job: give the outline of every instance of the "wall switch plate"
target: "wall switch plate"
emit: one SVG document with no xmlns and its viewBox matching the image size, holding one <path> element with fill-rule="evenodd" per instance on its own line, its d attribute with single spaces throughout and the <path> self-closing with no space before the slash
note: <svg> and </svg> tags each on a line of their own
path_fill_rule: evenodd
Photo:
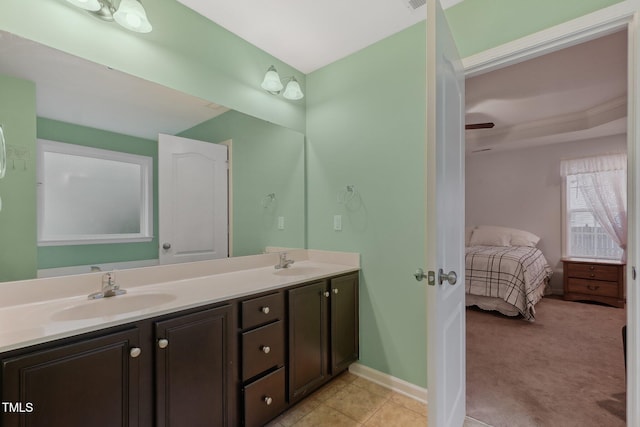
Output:
<svg viewBox="0 0 640 427">
<path fill-rule="evenodd" d="M 342 229 L 342 219 L 341 215 L 334 215 L 333 221 L 333 225 L 334 231 L 341 231 Z"/>
<path fill-rule="evenodd" d="M 284 230 L 284 220 L 285 220 L 284 216 L 279 216 L 278 218 L 278 222 L 277 226 L 278 230 Z"/>
</svg>

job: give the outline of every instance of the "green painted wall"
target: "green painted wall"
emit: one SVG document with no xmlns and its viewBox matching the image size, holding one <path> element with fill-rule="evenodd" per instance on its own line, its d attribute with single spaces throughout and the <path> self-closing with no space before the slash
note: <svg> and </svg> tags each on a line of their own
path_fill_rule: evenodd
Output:
<svg viewBox="0 0 640 427">
<path fill-rule="evenodd" d="M 220 142 L 231 139 L 233 160 L 233 255 L 238 256 L 263 253 L 265 246 L 274 246 L 300 248 L 305 248 L 305 211 L 304 134 L 234 111 L 230 111 L 179 134 L 181 136 L 211 142 Z M 275 192 L 276 200 L 264 208 L 265 195 Z M 277 219 L 280 215 L 285 217 L 284 230 L 277 230 Z"/>
<path fill-rule="evenodd" d="M 158 166 L 157 141 L 140 138 L 44 118 L 37 118 L 37 134 L 38 138 L 145 156 L 153 157 L 153 186 L 154 238 L 149 242 L 56 246 L 39 247 L 37 251 L 38 269 L 78 265 L 85 265 L 150 259 L 158 259 L 158 187 L 157 170 Z"/>
<path fill-rule="evenodd" d="M 18 35 L 134 75 L 272 122 L 304 132 L 305 118 L 305 99 L 293 102 L 269 94 L 259 87 L 268 67 L 274 64 L 282 76 L 295 75 L 305 92 L 305 76 L 301 73 L 186 7 L 175 0 L 155 0 L 143 2 L 154 31 L 147 34 L 132 33 L 115 24 L 102 22 L 62 0 L 1 0 L 0 5 L 0 28 Z"/>
<path fill-rule="evenodd" d="M 0 75 L 0 123 L 3 127 L 7 146 L 8 163 L 5 177 L 0 180 L 0 197 L 2 201 L 2 208 L 0 212 L 0 241 L 2 245 L 0 252 L 0 281 L 15 280 L 36 277 L 36 185 L 35 176 L 36 104 L 35 85 L 28 81 Z"/>
<path fill-rule="evenodd" d="M 308 243 L 311 248 L 360 252 L 362 257 L 361 306 L 361 363 L 420 386 L 426 386 L 426 341 L 424 285 L 417 283 L 410 273 L 424 263 L 425 252 L 424 159 L 425 121 L 426 26 L 423 22 L 352 55 L 307 75 L 308 205 Z M 617 0 L 545 0 L 533 2 L 508 0 L 467 0 L 445 12 L 462 56 L 468 56 L 614 4 Z M 337 196 L 346 185 L 355 185 L 361 200 L 349 206 L 336 203 Z M 335 214 L 343 215 L 343 232 L 332 231 L 332 221 Z"/>
<path fill-rule="evenodd" d="M 425 187 L 424 158 L 425 154 L 426 26 L 421 23 L 307 76 L 308 188 L 308 242 L 310 248 L 361 252 L 360 347 L 361 362 L 370 367 L 422 386 L 426 386 L 426 326 L 424 285 L 417 283 L 411 273 L 425 262 L 425 212 L 424 199 Z M 357 193 L 348 203 L 339 203 L 338 199 L 347 185 L 354 185 Z M 343 231 L 333 231 L 333 215 L 342 215 Z"/>
<path fill-rule="evenodd" d="M 602 8 L 621 2 L 623 0 L 538 0 L 534 1 L 518 0 L 467 0 L 446 10 L 446 15 L 461 56 L 465 57 L 534 33 L 595 11 Z"/>
</svg>

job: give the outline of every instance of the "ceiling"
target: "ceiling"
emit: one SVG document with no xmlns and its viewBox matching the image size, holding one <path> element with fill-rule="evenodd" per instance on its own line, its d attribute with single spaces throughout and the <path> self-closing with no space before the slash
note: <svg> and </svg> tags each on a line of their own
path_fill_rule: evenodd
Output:
<svg viewBox="0 0 640 427">
<path fill-rule="evenodd" d="M 422 5 L 414 9 L 416 5 L 423 4 L 424 0 L 272 0 L 177 0 L 184 5 L 289 65 L 306 74 L 362 49 L 421 21 L 426 18 L 426 7 Z M 444 9 L 464 0 L 440 0 Z"/>
<path fill-rule="evenodd" d="M 476 152 L 517 148 L 622 134 L 626 133 L 627 91 L 627 35 L 625 30 L 527 61 L 467 79 L 466 84 L 466 123 L 495 122 L 494 129 L 466 130 L 467 152 Z"/>
</svg>

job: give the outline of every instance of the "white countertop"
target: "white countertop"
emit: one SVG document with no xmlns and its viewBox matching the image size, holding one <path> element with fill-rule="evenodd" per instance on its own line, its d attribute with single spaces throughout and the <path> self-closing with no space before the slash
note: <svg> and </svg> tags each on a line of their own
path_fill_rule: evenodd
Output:
<svg viewBox="0 0 640 427">
<path fill-rule="evenodd" d="M 224 301 L 359 270 L 359 254 L 305 250 L 290 251 L 295 262 L 289 269 L 276 270 L 273 266 L 277 260 L 277 253 L 212 261 L 117 271 L 116 282 L 128 293 L 115 297 L 89 300 L 86 295 L 99 290 L 103 272 L 72 276 L 0 284 L 0 292 L 4 295 L 12 291 L 10 301 L 4 298 L 0 308 L 0 352 L 15 349 L 187 309 Z M 159 270 L 166 281 L 157 278 Z M 202 269 L 210 270 L 203 275 Z"/>
</svg>

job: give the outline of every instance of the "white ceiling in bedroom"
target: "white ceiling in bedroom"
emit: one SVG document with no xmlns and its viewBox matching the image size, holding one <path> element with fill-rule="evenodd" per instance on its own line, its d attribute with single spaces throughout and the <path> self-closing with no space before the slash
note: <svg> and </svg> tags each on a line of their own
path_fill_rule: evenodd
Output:
<svg viewBox="0 0 640 427">
<path fill-rule="evenodd" d="M 625 30 L 485 74 L 466 79 L 466 123 L 495 122 L 494 129 L 466 130 L 467 152 L 476 152 L 517 148 L 621 134 L 626 133 L 627 87 L 627 35 Z"/>
</svg>

